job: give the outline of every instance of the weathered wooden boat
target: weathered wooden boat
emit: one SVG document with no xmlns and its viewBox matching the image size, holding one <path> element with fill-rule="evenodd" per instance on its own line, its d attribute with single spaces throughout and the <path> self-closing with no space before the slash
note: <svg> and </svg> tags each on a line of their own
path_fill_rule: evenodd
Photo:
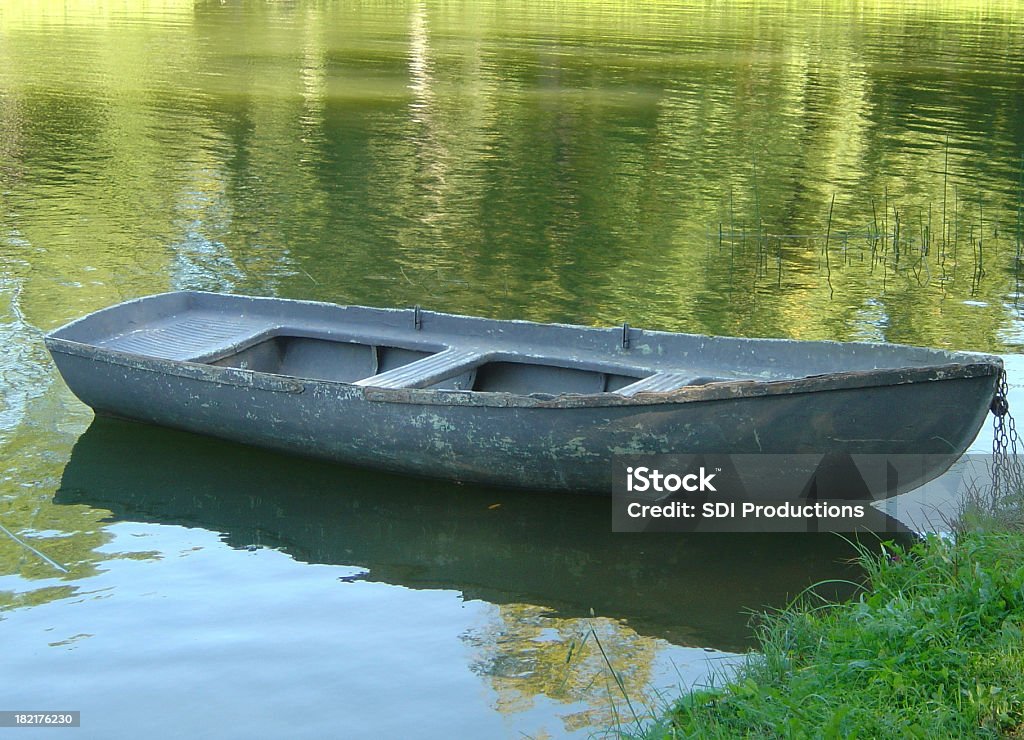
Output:
<svg viewBox="0 0 1024 740">
<path fill-rule="evenodd" d="M 612 329 L 477 318 L 409 309 L 386 309 L 198 292 L 173 292 L 128 301 L 90 314 L 47 335 L 46 343 L 71 391 L 97 412 L 297 453 L 403 473 L 505 486 L 609 493 L 615 456 L 758 454 L 926 455 L 937 460 L 919 475 L 899 481 L 901 491 L 939 474 L 967 449 L 986 417 L 1003 364 L 996 356 L 885 344 L 726 338 L 658 332 L 624 326 Z"/>
</svg>

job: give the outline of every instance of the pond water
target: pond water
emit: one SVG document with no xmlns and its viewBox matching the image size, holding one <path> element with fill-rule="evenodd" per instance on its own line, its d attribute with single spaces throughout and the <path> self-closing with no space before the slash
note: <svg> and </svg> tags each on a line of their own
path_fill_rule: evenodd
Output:
<svg viewBox="0 0 1024 740">
<path fill-rule="evenodd" d="M 816 580 L 853 578 L 848 547 L 837 537 L 612 536 L 606 500 L 534 495 L 404 479 L 297 460 L 178 433 L 94 418 L 64 387 L 41 342 L 42 333 L 91 310 L 147 293 L 192 288 L 539 320 L 750 336 L 883 340 L 1008 354 L 1016 386 L 1024 335 L 1020 296 L 1024 243 L 1024 21 L 1016 1 L 788 3 L 458 3 L 8 2 L 0 6 L 0 521 L 0 629 L 4 647 L 2 709 L 80 710 L 89 736 L 264 736 L 557 737 L 627 726 L 751 646 L 748 610 L 781 604 Z"/>
</svg>

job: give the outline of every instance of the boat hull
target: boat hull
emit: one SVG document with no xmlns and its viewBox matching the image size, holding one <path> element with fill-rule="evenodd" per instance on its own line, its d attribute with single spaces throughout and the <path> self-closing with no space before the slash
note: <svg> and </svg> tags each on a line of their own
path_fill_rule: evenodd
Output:
<svg viewBox="0 0 1024 740">
<path fill-rule="evenodd" d="M 812 380 L 780 388 L 708 388 L 704 394 L 670 394 L 629 404 L 598 397 L 526 399 L 508 394 L 479 394 L 442 391 L 366 388 L 350 384 L 294 378 L 227 367 L 127 355 L 54 339 L 49 344 L 57 365 L 72 391 L 96 412 L 344 463 L 415 475 L 529 489 L 611 493 L 612 462 L 615 456 L 773 454 L 926 455 L 935 459 L 925 474 L 901 481 L 897 494 L 940 474 L 965 451 L 983 423 L 996 386 L 997 372 L 953 373 L 912 371 L 881 384 L 876 379 Z M 771 498 L 794 495 L 785 482 L 766 480 L 747 495 Z"/>
</svg>

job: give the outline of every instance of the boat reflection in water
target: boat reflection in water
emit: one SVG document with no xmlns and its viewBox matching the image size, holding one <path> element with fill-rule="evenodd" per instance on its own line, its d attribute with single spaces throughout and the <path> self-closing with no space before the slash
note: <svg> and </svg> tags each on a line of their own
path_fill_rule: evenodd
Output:
<svg viewBox="0 0 1024 740">
<path fill-rule="evenodd" d="M 783 603 L 813 583 L 835 579 L 857 580 L 859 572 L 850 562 L 853 547 L 837 534 L 616 534 L 611 531 L 610 499 L 587 496 L 536 494 L 406 478 L 291 457 L 176 431 L 98 417 L 76 443 L 54 502 L 108 509 L 113 519 L 200 527 L 219 532 L 230 547 L 274 547 L 302 562 L 361 566 L 367 571 L 358 578 L 419 589 L 455 589 L 465 597 L 497 604 L 533 604 L 562 617 L 598 616 L 622 620 L 639 633 L 678 643 L 738 651 L 750 646 L 750 610 Z M 828 596 L 847 596 L 853 586 L 834 583 L 826 587 Z"/>
</svg>

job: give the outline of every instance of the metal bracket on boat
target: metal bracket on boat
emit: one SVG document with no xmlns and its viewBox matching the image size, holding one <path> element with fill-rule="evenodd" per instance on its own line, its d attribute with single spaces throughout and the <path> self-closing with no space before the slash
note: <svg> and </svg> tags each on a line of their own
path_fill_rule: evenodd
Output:
<svg viewBox="0 0 1024 740">
<path fill-rule="evenodd" d="M 623 349 L 629 349 L 630 345 L 630 340 L 629 335 L 630 327 L 628 323 L 624 322 L 622 326 L 622 337 L 621 344 Z"/>
<path fill-rule="evenodd" d="M 414 306 L 414 313 L 413 317 L 414 321 L 414 328 L 418 331 L 422 329 L 422 324 L 421 309 L 419 305 Z"/>
</svg>

